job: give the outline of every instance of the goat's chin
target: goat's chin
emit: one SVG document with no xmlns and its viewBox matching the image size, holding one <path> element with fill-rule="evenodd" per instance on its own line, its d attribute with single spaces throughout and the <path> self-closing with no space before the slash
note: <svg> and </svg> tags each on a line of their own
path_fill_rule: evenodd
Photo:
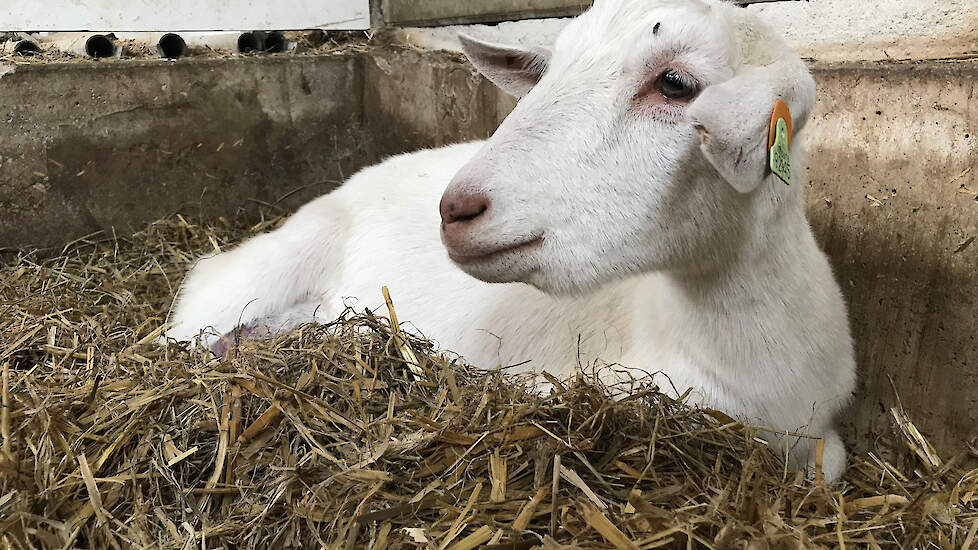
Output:
<svg viewBox="0 0 978 550">
<path fill-rule="evenodd" d="M 587 294 L 594 289 L 591 285 L 579 284 L 575 281 L 559 277 L 554 277 L 538 267 L 529 268 L 524 271 L 515 272 L 509 269 L 487 269 L 483 267 L 464 266 L 460 265 L 461 269 L 469 275 L 484 282 L 494 284 L 511 283 L 521 283 L 529 285 L 546 294 L 554 296 L 579 296 Z"/>
<path fill-rule="evenodd" d="M 449 259 L 466 273 L 485 282 L 494 283 L 526 282 L 527 278 L 538 268 L 534 258 L 538 255 L 543 244 L 543 238 L 537 237 L 509 246 L 479 249 L 474 247 L 463 251 L 447 246 Z"/>
<path fill-rule="evenodd" d="M 521 271 L 511 271 L 503 273 L 496 273 L 494 277 L 483 273 L 479 274 L 466 270 L 471 275 L 481 280 L 492 283 L 513 283 L 517 282 L 529 285 L 546 294 L 558 297 L 577 297 L 589 295 L 602 285 L 594 280 L 580 278 L 556 266 L 549 265 L 545 262 L 541 262 Z"/>
<path fill-rule="evenodd" d="M 532 275 L 534 268 L 527 265 L 520 265 L 524 262 L 519 262 L 507 261 L 479 263 L 463 262 L 452 261 L 463 271 L 469 275 L 475 278 L 488 283 L 502 283 L 529 282 L 527 279 Z"/>
</svg>

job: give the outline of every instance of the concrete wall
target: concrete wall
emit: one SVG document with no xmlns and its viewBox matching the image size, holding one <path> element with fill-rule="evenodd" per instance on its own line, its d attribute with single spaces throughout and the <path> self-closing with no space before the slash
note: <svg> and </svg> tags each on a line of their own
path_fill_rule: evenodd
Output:
<svg viewBox="0 0 978 550">
<path fill-rule="evenodd" d="M 857 441 L 866 444 L 889 424 L 885 411 L 898 402 L 894 389 L 915 420 L 941 448 L 959 450 L 962 441 L 978 436 L 978 242 L 978 149 L 978 64 L 899 64 L 818 65 L 815 69 L 819 100 L 806 136 L 810 149 L 808 199 L 810 220 L 831 257 L 849 303 L 863 386 L 849 419 Z"/>
<path fill-rule="evenodd" d="M 0 248 L 56 246 L 96 231 L 129 233 L 151 221 L 181 210 L 218 216 L 268 203 L 289 210 L 332 188 L 356 170 L 387 155 L 435 145 L 487 137 L 512 106 L 512 102 L 463 65 L 459 56 L 432 53 L 421 58 L 407 51 L 393 49 L 383 54 L 182 60 L 177 63 L 132 60 L 104 63 L 24 64 L 0 80 Z"/>
<path fill-rule="evenodd" d="M 252 197 L 270 203 L 300 185 L 311 185 L 282 204 L 291 209 L 357 168 L 393 153 L 489 135 L 514 103 L 474 73 L 457 54 L 394 48 L 356 56 L 156 62 L 20 68 L 0 81 L 0 235 L 0 245 L 57 244 L 99 228 L 127 231 L 180 208 L 213 216 L 249 207 Z M 821 242 L 830 254 L 850 305 L 863 384 L 848 419 L 850 442 L 862 448 L 889 425 L 885 411 L 900 400 L 932 441 L 948 454 L 978 434 L 978 241 L 978 170 L 970 170 L 978 160 L 978 63 L 814 64 L 820 100 L 806 133 L 811 155 L 807 190 L 810 218 Z"/>
<path fill-rule="evenodd" d="M 978 3 L 973 0 L 939 0 L 935 1 L 909 0 L 819 0 L 815 1 L 777 2 L 748 7 L 774 27 L 783 29 L 790 43 L 801 55 L 823 61 L 864 60 L 934 59 L 960 57 L 975 57 L 978 53 Z"/>
<path fill-rule="evenodd" d="M 374 160 L 361 126 L 363 73 L 361 58 L 340 56 L 225 60 L 221 59 L 188 60 L 175 63 L 140 61 L 62 65 L 26 64 L 0 80 L 0 248 L 32 245 L 49 246 L 99 230 L 132 231 L 151 220 L 184 209 L 222 215 L 253 204 L 252 200 L 274 203 L 287 192 L 307 185 L 283 205 L 294 206 L 322 192 L 354 170 Z"/>
<path fill-rule="evenodd" d="M 397 153 L 477 139 L 484 139 L 491 135 L 498 124 L 515 107 L 515 101 L 504 94 L 468 66 L 461 55 L 438 52 L 421 53 L 403 48 L 376 52 L 366 60 L 365 71 L 364 122 L 368 128 L 378 129 L 372 137 L 378 150 L 385 154 Z"/>
</svg>

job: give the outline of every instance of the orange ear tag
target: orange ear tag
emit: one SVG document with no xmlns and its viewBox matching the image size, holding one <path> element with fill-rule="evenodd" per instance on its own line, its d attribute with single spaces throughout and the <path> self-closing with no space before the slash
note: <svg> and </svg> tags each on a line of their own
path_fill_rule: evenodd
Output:
<svg viewBox="0 0 978 550">
<path fill-rule="evenodd" d="M 785 184 L 790 185 L 791 176 L 790 157 L 789 149 L 792 131 L 792 124 L 790 110 L 787 104 L 779 98 L 775 103 L 771 118 L 769 133 L 769 167 Z"/>
<path fill-rule="evenodd" d="M 777 99 L 775 103 L 771 118 L 769 137 L 769 149 L 773 147 L 775 142 L 776 127 L 778 118 L 782 118 L 786 121 L 787 131 L 787 142 L 790 148 L 792 125 L 792 120 L 789 107 L 782 99 Z"/>
</svg>

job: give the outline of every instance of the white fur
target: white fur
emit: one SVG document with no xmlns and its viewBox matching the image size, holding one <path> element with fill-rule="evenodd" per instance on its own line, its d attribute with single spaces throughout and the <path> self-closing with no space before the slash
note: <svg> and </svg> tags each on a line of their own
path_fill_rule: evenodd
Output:
<svg viewBox="0 0 978 550">
<path fill-rule="evenodd" d="M 490 140 L 401 155 L 360 172 L 335 191 L 306 205 L 279 229 L 196 265 L 180 292 L 167 336 L 179 340 L 227 333 L 239 325 L 261 321 L 282 329 L 309 320 L 330 321 L 341 312 L 345 297 L 355 297 L 360 305 L 383 311 L 380 286 L 389 285 L 399 316 L 444 347 L 485 368 L 523 363 L 522 368 L 567 375 L 581 362 L 619 363 L 639 373 L 662 371 L 661 386 L 681 392 L 692 387 L 697 401 L 746 420 L 783 431 L 801 431 L 826 437 L 825 477 L 835 480 L 845 467 L 845 450 L 833 427 L 833 418 L 846 403 L 854 386 L 855 368 L 845 307 L 825 256 L 818 248 L 804 215 L 801 192 L 804 156 L 798 134 L 814 102 L 814 86 L 805 67 L 777 37 L 742 10 L 715 0 L 602 0 L 566 28 L 557 41 L 546 71 Z M 768 119 L 776 97 L 787 101 L 796 117 L 792 159 L 796 182 L 788 188 L 764 169 Z M 680 66 L 702 82 L 704 90 L 688 105 L 635 107 L 635 90 L 667 66 Z M 467 230 L 439 237 L 438 198 L 463 196 L 481 192 L 492 206 Z M 540 244 L 457 266 L 447 256 L 486 253 L 540 236 Z M 811 464 L 812 445 L 804 439 L 790 451 L 793 465 Z M 477 66 L 496 81 L 525 83 L 524 79 L 500 78 L 479 44 Z M 529 50 L 523 68 L 540 69 Z M 793 441 L 770 435 L 770 442 L 791 446 Z"/>
</svg>

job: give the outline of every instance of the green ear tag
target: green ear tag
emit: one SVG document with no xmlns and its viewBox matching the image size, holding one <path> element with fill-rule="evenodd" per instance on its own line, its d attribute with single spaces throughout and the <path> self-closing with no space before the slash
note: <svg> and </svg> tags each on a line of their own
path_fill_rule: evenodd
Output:
<svg viewBox="0 0 978 550">
<path fill-rule="evenodd" d="M 770 167 L 773 173 L 777 175 L 785 184 L 790 185 L 791 176 L 790 157 L 788 143 L 788 131 L 786 121 L 782 118 L 778 118 L 776 125 L 774 143 L 770 150 Z"/>
</svg>

